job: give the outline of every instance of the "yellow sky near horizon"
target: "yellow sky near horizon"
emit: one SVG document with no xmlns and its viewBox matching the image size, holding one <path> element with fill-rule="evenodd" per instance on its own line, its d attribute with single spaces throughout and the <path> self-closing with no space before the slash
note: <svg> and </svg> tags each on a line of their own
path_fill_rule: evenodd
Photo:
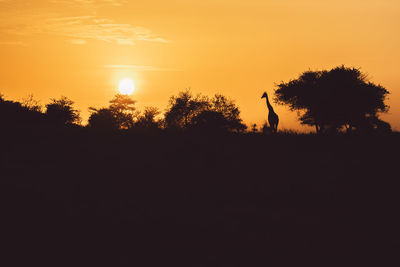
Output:
<svg viewBox="0 0 400 267">
<path fill-rule="evenodd" d="M 127 77 L 135 80 L 137 90 L 133 95 L 140 110 L 145 106 L 156 106 L 163 110 L 166 106 L 170 96 L 190 87 L 194 93 L 209 95 L 221 93 L 235 100 L 242 112 L 242 117 L 247 124 L 266 121 L 266 104 L 260 98 L 264 89 L 271 93 L 275 83 L 295 78 L 305 70 L 329 69 L 341 65 L 360 67 L 374 83 L 379 83 L 391 92 L 388 103 L 391 107 L 388 115 L 383 116 L 395 129 L 400 130 L 400 82 L 397 65 L 400 60 L 400 2 L 396 0 L 228 0 L 205 0 L 199 1 L 163 0 L 132 1 L 128 0 L 0 0 L 0 92 L 10 99 L 19 100 L 31 93 L 44 104 L 64 94 L 74 101 L 86 119 L 89 106 L 102 107 L 117 93 L 118 81 Z M 287 106 L 274 106 L 280 117 L 280 127 L 302 129 L 296 119 L 296 113 L 288 111 Z"/>
</svg>

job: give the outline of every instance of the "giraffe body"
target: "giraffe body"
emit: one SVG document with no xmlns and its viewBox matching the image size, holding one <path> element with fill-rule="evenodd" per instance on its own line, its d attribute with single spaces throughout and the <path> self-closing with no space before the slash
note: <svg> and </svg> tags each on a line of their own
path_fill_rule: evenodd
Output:
<svg viewBox="0 0 400 267">
<path fill-rule="evenodd" d="M 268 117 L 268 121 L 269 125 L 272 130 L 272 132 L 276 133 L 277 131 L 278 124 L 279 122 L 279 118 L 277 114 L 275 113 L 273 108 L 269 101 L 268 95 L 265 91 L 261 98 L 266 98 L 267 105 L 269 112 Z"/>
</svg>

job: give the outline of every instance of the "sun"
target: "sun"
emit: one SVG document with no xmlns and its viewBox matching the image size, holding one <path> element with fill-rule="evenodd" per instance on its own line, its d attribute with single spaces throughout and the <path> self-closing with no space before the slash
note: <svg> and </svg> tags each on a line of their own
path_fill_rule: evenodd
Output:
<svg viewBox="0 0 400 267">
<path fill-rule="evenodd" d="M 130 95 L 134 92 L 135 88 L 134 80 L 127 78 L 124 79 L 120 80 L 118 89 L 121 94 L 124 95 Z"/>
</svg>

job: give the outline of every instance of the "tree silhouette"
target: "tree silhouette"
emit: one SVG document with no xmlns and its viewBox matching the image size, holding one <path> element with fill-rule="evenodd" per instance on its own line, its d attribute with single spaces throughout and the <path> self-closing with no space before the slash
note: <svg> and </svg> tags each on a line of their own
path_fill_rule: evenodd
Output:
<svg viewBox="0 0 400 267">
<path fill-rule="evenodd" d="M 166 128 L 171 129 L 186 129 L 190 127 L 193 118 L 208 108 L 210 104 L 207 98 L 199 95 L 195 96 L 188 90 L 179 93 L 178 96 L 172 96 L 169 101 L 169 105 L 165 114 L 165 120 Z"/>
<path fill-rule="evenodd" d="M 139 116 L 135 126 L 136 127 L 140 129 L 147 130 L 151 130 L 160 129 L 161 125 L 161 121 L 156 119 L 157 116 L 161 113 L 158 108 L 154 107 L 145 107 L 143 114 Z"/>
<path fill-rule="evenodd" d="M 204 110 L 195 117 L 194 117 L 192 122 L 191 125 L 192 129 L 193 129 L 210 132 L 221 132 L 228 131 L 230 128 L 230 121 L 220 112 L 215 111 L 211 110 Z"/>
<path fill-rule="evenodd" d="M 210 99 L 207 97 L 199 95 L 195 96 L 188 90 L 179 93 L 178 96 L 172 96 L 170 99 L 168 108 L 165 114 L 165 120 L 166 128 L 173 129 L 214 129 L 219 130 L 224 129 L 228 131 L 243 131 L 247 128 L 241 121 L 239 108 L 234 103 L 233 101 L 222 95 L 218 94 Z"/>
<path fill-rule="evenodd" d="M 340 66 L 328 71 L 308 71 L 303 73 L 297 79 L 284 83 L 279 83 L 275 92 L 275 100 L 280 104 L 285 104 L 289 106 L 291 110 L 295 110 L 303 112 L 299 119 L 302 124 L 311 125 L 315 126 L 317 133 L 321 133 L 336 132 L 344 127 L 350 132 L 355 128 L 359 131 L 363 131 L 368 123 L 373 129 L 377 128 L 378 117 L 379 113 L 387 112 L 389 107 L 384 103 L 386 97 L 389 93 L 385 88 L 380 85 L 376 85 L 368 80 L 365 74 L 356 68 L 348 68 L 344 66 Z"/>
<path fill-rule="evenodd" d="M 134 123 L 134 118 L 137 114 L 135 113 L 136 109 L 134 106 L 136 102 L 136 101 L 130 98 L 129 96 L 125 95 L 118 94 L 108 103 L 110 103 L 109 107 L 110 111 L 114 113 L 114 115 L 118 122 L 119 128 L 124 129 L 128 129 L 133 127 Z"/>
<path fill-rule="evenodd" d="M 24 127 L 33 127 L 41 125 L 44 123 L 44 116 L 39 107 L 33 106 L 26 106 L 26 104 L 22 104 L 15 101 L 5 100 L 3 96 L 0 93 L 0 123 L 1 127 L 13 127 L 11 128 L 19 127 L 17 128 Z"/>
<path fill-rule="evenodd" d="M 92 128 L 96 128 L 105 130 L 120 129 L 131 129 L 134 125 L 134 120 L 137 115 L 135 106 L 136 101 L 132 99 L 126 95 L 117 94 L 113 99 L 108 102 L 110 103 L 109 107 L 97 109 L 93 107 L 90 107 L 89 110 L 91 113 L 90 118 L 89 116 L 88 126 Z"/>
<path fill-rule="evenodd" d="M 71 125 L 75 123 L 80 123 L 80 116 L 79 111 L 73 108 L 74 102 L 63 95 L 60 99 L 51 99 L 50 103 L 46 105 L 46 113 L 45 113 L 47 117 L 53 124 L 58 125 Z"/>
<path fill-rule="evenodd" d="M 23 109 L 20 103 L 12 101 L 5 100 L 3 95 L 0 94 L 0 117 L 1 127 L 5 127 L 13 125 L 17 125 L 21 123 L 23 118 Z"/>
<path fill-rule="evenodd" d="M 42 111 L 42 107 L 39 102 L 38 100 L 34 99 L 34 98 L 33 94 L 29 94 L 26 98 L 22 99 L 21 105 L 27 109 L 31 111 L 41 112 Z"/>
<path fill-rule="evenodd" d="M 127 95 L 125 95 L 117 94 L 113 99 L 109 101 L 110 105 L 109 108 L 114 111 L 119 112 L 125 112 L 127 113 L 135 111 L 136 109 L 134 106 L 136 102 L 136 101 Z"/>
<path fill-rule="evenodd" d="M 120 124 L 113 111 L 107 108 L 103 108 L 99 109 L 90 108 L 91 114 L 88 121 L 88 126 L 92 128 L 104 130 L 116 130 L 120 128 Z"/>
<path fill-rule="evenodd" d="M 229 99 L 223 95 L 219 94 L 216 94 L 211 100 L 211 110 L 217 112 L 221 113 L 226 121 L 227 124 L 226 127 L 229 131 L 234 131 L 241 132 L 243 131 L 248 127 L 242 123 L 242 119 L 240 117 L 240 111 L 239 109 L 231 99 Z"/>
</svg>

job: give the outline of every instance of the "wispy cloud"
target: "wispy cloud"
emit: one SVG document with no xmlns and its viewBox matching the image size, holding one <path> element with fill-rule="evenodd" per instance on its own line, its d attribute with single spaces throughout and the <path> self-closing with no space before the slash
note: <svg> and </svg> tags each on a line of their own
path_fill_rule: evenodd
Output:
<svg viewBox="0 0 400 267">
<path fill-rule="evenodd" d="M 83 45 L 87 43 L 85 40 L 79 39 L 73 39 L 69 40 L 70 43 L 78 45 Z"/>
<path fill-rule="evenodd" d="M 126 1 L 128 0 L 50 0 L 51 3 L 70 4 L 89 5 L 105 5 L 120 6 L 128 2 Z M 3 1 L 7 1 L 5 0 L 0 0 L 0 2 Z"/>
<path fill-rule="evenodd" d="M 5 33 L 13 35 L 29 35 L 33 36 L 40 34 L 64 37 L 66 41 L 75 44 L 85 44 L 91 40 L 101 41 L 123 45 L 133 45 L 137 42 L 146 42 L 167 43 L 170 41 L 155 33 L 151 30 L 145 27 L 137 26 L 130 23 L 121 23 L 109 18 L 97 15 L 96 8 L 88 8 L 87 15 L 77 16 L 61 16 L 55 12 L 47 10 L 37 15 L 38 11 L 29 15 L 17 16 L 18 12 L 14 9 L 14 13 L 4 13 L 12 16 L 12 19 L 0 19 L 0 33 Z M 120 6 L 127 2 L 124 0 L 46 0 L 54 5 L 59 6 L 66 3 L 81 6 L 95 5 L 94 6 L 104 5 Z M 76 10 L 87 10 L 84 8 L 80 8 Z M 6 1 L 0 0 L 0 3 Z"/>
<path fill-rule="evenodd" d="M 111 20 L 92 16 L 83 16 L 81 17 L 67 17 L 47 20 L 41 29 L 45 33 L 49 33 L 55 35 L 59 35 L 82 40 L 88 39 L 108 42 L 112 42 L 123 45 L 133 45 L 137 41 L 168 43 L 169 41 L 155 34 L 149 29 L 128 24 L 115 23 Z"/>
<path fill-rule="evenodd" d="M 104 68 L 117 69 L 128 69 L 136 71 L 180 71 L 176 69 L 165 68 L 161 68 L 152 66 L 140 65 L 104 65 Z"/>
<path fill-rule="evenodd" d="M 0 45 L 12 45 L 23 46 L 27 46 L 27 44 L 21 41 L 0 41 Z M 0 1 L 1 3 L 1 0 Z"/>
</svg>

